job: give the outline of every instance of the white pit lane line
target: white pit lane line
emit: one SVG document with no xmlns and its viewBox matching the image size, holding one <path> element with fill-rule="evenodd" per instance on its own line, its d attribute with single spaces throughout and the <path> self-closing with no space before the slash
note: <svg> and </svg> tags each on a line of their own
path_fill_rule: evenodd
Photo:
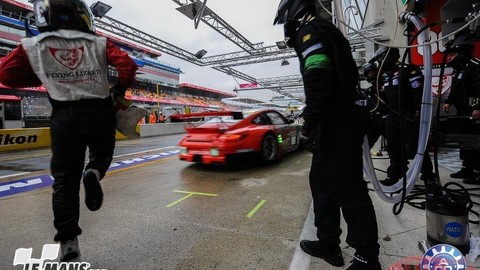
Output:
<svg viewBox="0 0 480 270">
<path fill-rule="evenodd" d="M 316 228 L 314 225 L 314 223 L 313 200 L 311 205 L 300 236 L 300 238 L 296 246 L 295 252 L 292 258 L 291 264 L 290 265 L 289 270 L 308 270 L 310 266 L 311 256 L 301 250 L 299 244 L 301 240 L 316 240 Z"/>
</svg>

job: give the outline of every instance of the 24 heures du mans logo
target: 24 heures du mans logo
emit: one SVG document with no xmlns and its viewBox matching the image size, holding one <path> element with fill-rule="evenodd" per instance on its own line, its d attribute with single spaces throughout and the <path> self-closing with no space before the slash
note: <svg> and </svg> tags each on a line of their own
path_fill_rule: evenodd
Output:
<svg viewBox="0 0 480 270">
<path fill-rule="evenodd" d="M 108 270 L 106 269 L 91 268 L 90 263 L 86 262 L 57 262 L 60 246 L 59 244 L 45 244 L 43 247 L 41 257 L 38 259 L 32 258 L 32 248 L 20 248 L 16 250 L 15 255 L 13 262 L 14 267 L 18 265 L 23 266 L 23 270 L 90 270 Z"/>
</svg>

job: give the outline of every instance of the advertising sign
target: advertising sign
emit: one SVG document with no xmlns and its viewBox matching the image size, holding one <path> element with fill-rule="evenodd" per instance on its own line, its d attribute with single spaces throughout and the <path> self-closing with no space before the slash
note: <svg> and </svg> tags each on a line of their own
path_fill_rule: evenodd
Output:
<svg viewBox="0 0 480 270">
<path fill-rule="evenodd" d="M 255 82 L 253 83 L 249 83 L 239 84 L 240 89 L 249 88 L 256 88 L 258 85 L 259 84 Z"/>
<path fill-rule="evenodd" d="M 433 65 L 438 65 L 442 63 L 443 53 L 445 51 L 445 47 L 443 45 L 443 41 L 441 41 L 442 36 L 441 25 L 437 24 L 429 28 L 429 37 L 430 41 L 440 40 L 440 41 L 431 44 L 432 56 L 432 61 Z M 433 22 L 437 22 L 441 20 L 441 15 L 440 13 L 441 7 L 448 1 L 444 0 L 437 1 L 432 1 L 428 3 L 425 8 L 427 16 L 424 19 L 423 23 L 426 25 Z M 423 46 L 419 46 L 411 49 L 412 63 L 421 66 L 423 65 Z M 412 45 L 419 45 L 416 39 Z"/>
</svg>

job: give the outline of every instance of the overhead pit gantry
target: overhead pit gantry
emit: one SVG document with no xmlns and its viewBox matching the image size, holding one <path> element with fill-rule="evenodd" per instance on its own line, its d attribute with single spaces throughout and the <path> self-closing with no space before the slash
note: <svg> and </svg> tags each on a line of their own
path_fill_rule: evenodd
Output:
<svg viewBox="0 0 480 270">
<path fill-rule="evenodd" d="M 241 51 L 205 57 L 197 53 L 192 53 L 112 18 L 105 16 L 96 19 L 96 28 L 108 32 L 142 45 L 168 54 L 199 66 L 209 66 L 216 70 L 243 80 L 249 82 L 256 83 L 261 87 L 292 97 L 289 93 L 288 89 L 292 87 L 298 87 L 300 75 L 292 77 L 292 76 L 258 79 L 235 69 L 232 67 L 296 58 L 296 54 L 294 50 L 285 46 L 280 44 L 264 46 L 263 42 L 259 43 L 254 43 L 250 41 L 231 26 L 206 5 L 206 0 L 202 2 L 198 0 L 171 0 L 179 5 L 178 10 L 194 22 L 196 28 L 200 21 L 206 24 L 242 49 Z M 352 40 L 359 48 L 364 40 L 362 36 L 375 37 L 379 36 L 380 34 L 377 28 L 370 28 L 360 31 L 366 33 L 360 36 L 357 34 L 347 34 Z M 321 0 L 322 4 L 329 11 L 321 10 L 321 16 L 331 20 L 332 1 L 328 0 Z M 342 5 L 339 3 L 333 6 L 340 10 Z"/>
</svg>

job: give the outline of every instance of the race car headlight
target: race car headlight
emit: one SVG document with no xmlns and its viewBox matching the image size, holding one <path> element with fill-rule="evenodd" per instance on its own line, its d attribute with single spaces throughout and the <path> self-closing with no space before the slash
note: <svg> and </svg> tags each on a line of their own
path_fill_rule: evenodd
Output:
<svg viewBox="0 0 480 270">
<path fill-rule="evenodd" d="M 219 156 L 220 154 L 219 149 L 215 148 L 211 148 L 210 151 L 210 155 L 213 156 Z"/>
<path fill-rule="evenodd" d="M 238 141 L 241 140 L 246 137 L 246 135 L 240 134 L 224 134 L 219 137 L 219 141 L 226 142 Z"/>
<path fill-rule="evenodd" d="M 187 154 L 187 151 L 188 153 L 187 147 L 181 147 L 180 150 L 180 154 Z"/>
</svg>

